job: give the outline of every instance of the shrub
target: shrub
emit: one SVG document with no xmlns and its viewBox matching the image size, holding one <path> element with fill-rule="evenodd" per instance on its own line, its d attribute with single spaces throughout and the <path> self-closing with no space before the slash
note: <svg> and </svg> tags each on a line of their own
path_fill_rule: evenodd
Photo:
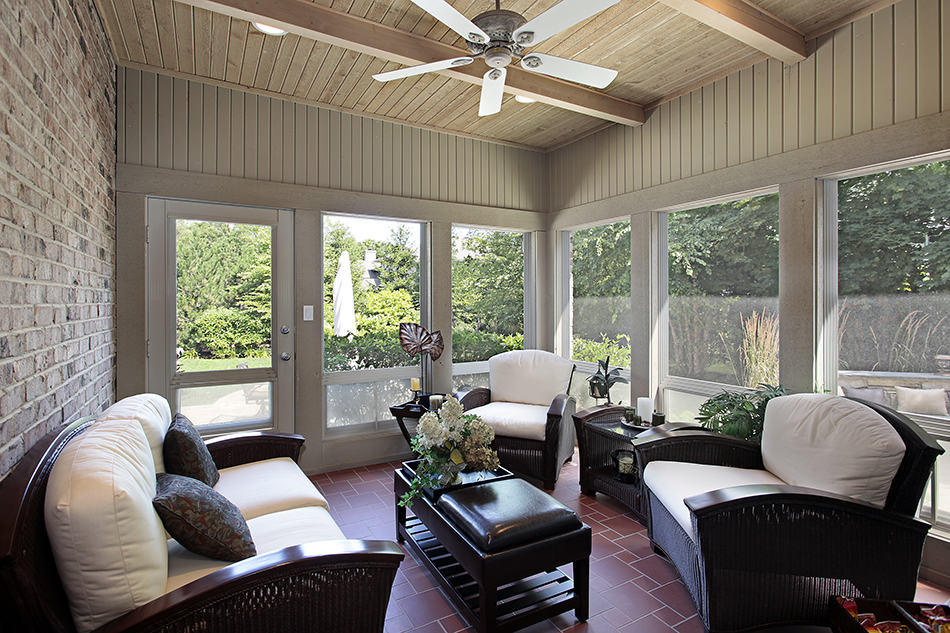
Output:
<svg viewBox="0 0 950 633">
<path fill-rule="evenodd" d="M 615 340 L 603 335 L 601 342 L 578 337 L 573 338 L 572 353 L 572 359 L 596 363 L 600 360 L 608 357 L 612 358 L 615 364 L 621 367 L 629 368 L 631 354 L 629 336 L 625 334 L 618 334 Z"/>
<path fill-rule="evenodd" d="M 266 355 L 269 345 L 269 338 L 262 335 L 259 321 L 242 311 L 232 308 L 210 308 L 199 313 L 194 320 L 191 336 L 194 351 L 201 358 L 222 358 Z"/>
<path fill-rule="evenodd" d="M 454 330 L 452 339 L 453 349 L 453 362 L 465 362 L 482 361 L 502 352 L 524 348 L 523 334 L 505 335 L 469 330 Z"/>
</svg>

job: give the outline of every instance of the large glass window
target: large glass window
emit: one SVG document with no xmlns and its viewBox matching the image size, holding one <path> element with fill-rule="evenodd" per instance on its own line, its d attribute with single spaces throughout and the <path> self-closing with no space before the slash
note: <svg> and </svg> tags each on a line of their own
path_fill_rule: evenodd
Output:
<svg viewBox="0 0 950 633">
<path fill-rule="evenodd" d="M 943 442 L 950 442 L 947 390 L 950 386 L 950 200 L 950 161 L 942 161 L 839 180 L 837 189 L 838 275 L 838 384 L 844 394 L 882 402 L 915 417 L 923 427 Z M 947 467 L 937 469 L 941 479 L 936 491 L 938 522 L 950 528 L 950 474 Z"/>
<path fill-rule="evenodd" d="M 398 335 L 399 323 L 421 321 L 420 260 L 423 225 L 417 222 L 405 222 L 326 214 L 324 218 L 324 361 L 326 393 L 326 425 L 328 429 L 358 426 L 378 426 L 379 422 L 392 420 L 387 408 L 410 392 L 410 378 L 419 376 L 419 356 L 410 356 L 401 348 Z"/>
<path fill-rule="evenodd" d="M 596 370 L 596 361 L 609 359 L 610 366 L 625 368 L 624 375 L 629 378 L 631 313 L 631 245 L 630 222 L 626 220 L 572 231 L 570 235 L 571 281 L 571 358 L 578 362 L 578 373 L 572 382 L 571 394 L 577 399 L 578 408 L 591 406 L 596 403 L 589 395 L 585 378 Z M 624 385 L 619 385 L 610 393 L 614 401 L 627 400 Z"/>
<path fill-rule="evenodd" d="M 664 380 L 670 419 L 689 420 L 706 396 L 721 390 L 721 385 L 755 387 L 762 383 L 774 385 L 779 383 L 778 366 L 778 194 L 768 194 L 666 214 L 666 255 L 667 288 L 666 323 L 667 376 Z"/>
<path fill-rule="evenodd" d="M 484 362 L 494 355 L 506 351 L 524 348 L 525 244 L 526 234 L 519 232 L 463 227 L 459 226 L 452 229 L 452 315 L 453 369 L 456 389 L 477 386 L 487 386 L 487 367 Z"/>
</svg>

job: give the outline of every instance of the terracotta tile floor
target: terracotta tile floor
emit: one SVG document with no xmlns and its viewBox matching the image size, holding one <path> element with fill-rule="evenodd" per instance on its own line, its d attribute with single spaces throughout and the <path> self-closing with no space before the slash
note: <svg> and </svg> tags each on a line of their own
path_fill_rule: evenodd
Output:
<svg viewBox="0 0 950 633">
<path fill-rule="evenodd" d="M 590 620 L 580 624 L 570 612 L 524 630 L 530 633 L 558 633 L 562 631 L 596 633 L 703 633 L 688 593 L 672 567 L 651 551 L 644 527 L 631 517 L 624 506 L 601 494 L 592 499 L 579 493 L 577 455 L 562 471 L 553 496 L 576 511 L 593 530 L 590 587 Z M 395 517 L 392 486 L 392 472 L 397 463 L 387 463 L 317 475 L 312 478 L 329 501 L 332 514 L 348 538 L 395 540 Z M 385 627 L 385 633 L 451 633 L 471 630 L 457 614 L 426 569 L 407 554 L 395 579 Z M 930 602 L 950 602 L 950 590 L 918 583 L 918 600 Z M 825 630 L 819 627 L 782 627 L 783 633 L 794 629 Z"/>
</svg>

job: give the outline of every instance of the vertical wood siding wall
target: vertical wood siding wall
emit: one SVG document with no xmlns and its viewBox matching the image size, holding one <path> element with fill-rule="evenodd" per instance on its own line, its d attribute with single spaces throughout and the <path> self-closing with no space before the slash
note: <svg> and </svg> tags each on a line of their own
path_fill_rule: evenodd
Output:
<svg viewBox="0 0 950 633">
<path fill-rule="evenodd" d="M 950 110 L 950 0 L 905 0 L 817 39 L 815 52 L 798 65 L 786 66 L 774 60 L 764 61 L 659 106 L 641 128 L 613 126 L 550 154 L 549 171 L 551 209 L 555 211 L 638 190 L 924 116 Z"/>
<path fill-rule="evenodd" d="M 337 189 L 545 212 L 547 182 L 543 155 L 527 150 L 405 126 L 138 70 L 118 68 L 118 163 L 123 163 Z"/>
</svg>

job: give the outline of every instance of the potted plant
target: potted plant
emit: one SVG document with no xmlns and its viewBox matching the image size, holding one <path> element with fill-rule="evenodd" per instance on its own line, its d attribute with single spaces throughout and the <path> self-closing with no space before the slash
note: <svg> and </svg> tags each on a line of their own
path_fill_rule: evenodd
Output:
<svg viewBox="0 0 950 633">
<path fill-rule="evenodd" d="M 599 367 L 597 372 L 588 378 L 590 395 L 594 398 L 607 398 L 607 405 L 611 404 L 609 389 L 616 383 L 628 383 L 628 380 L 619 375 L 622 368 L 609 369 L 609 355 L 606 360 L 598 360 Z"/>
<path fill-rule="evenodd" d="M 762 383 L 755 390 L 739 392 L 724 391 L 710 398 L 701 405 L 696 419 L 706 428 L 724 434 L 729 435 L 760 444 L 766 406 L 769 400 L 776 397 L 786 395 L 786 389 L 780 385 L 773 386 Z"/>
</svg>

